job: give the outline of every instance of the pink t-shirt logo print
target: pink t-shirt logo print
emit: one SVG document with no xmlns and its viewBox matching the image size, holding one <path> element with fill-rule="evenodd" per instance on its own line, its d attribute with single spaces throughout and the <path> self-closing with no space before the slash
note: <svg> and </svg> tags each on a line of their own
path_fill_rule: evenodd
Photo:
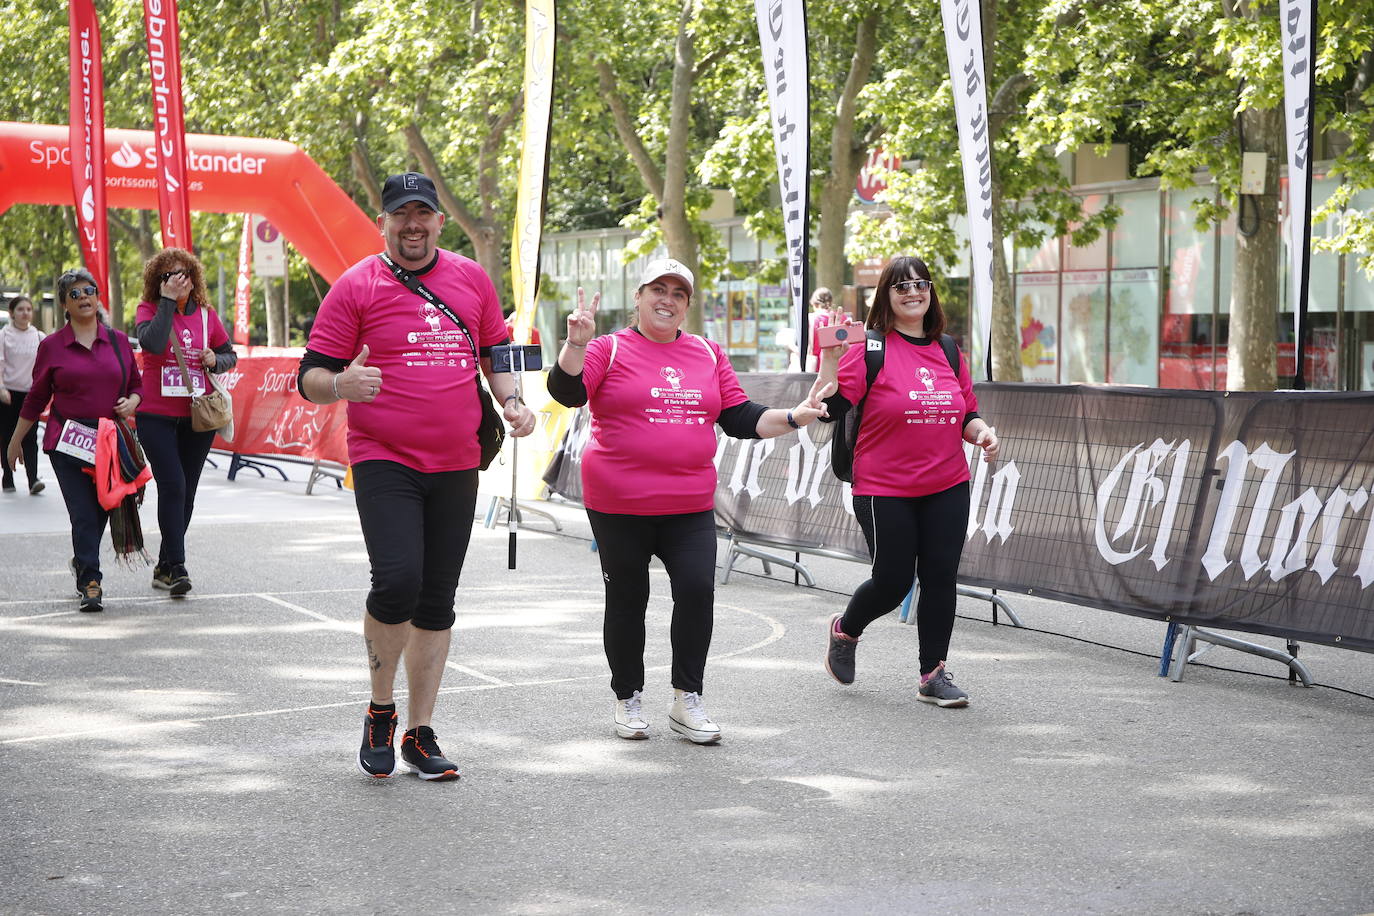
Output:
<svg viewBox="0 0 1374 916">
<path fill-rule="evenodd" d="M 925 367 L 920 367 L 917 373 L 919 381 L 924 385 L 927 392 L 934 392 L 935 382 L 934 376 L 930 369 Z"/>
<path fill-rule="evenodd" d="M 660 369 L 660 376 L 670 383 L 673 390 L 681 390 L 681 382 L 684 376 L 680 370 L 670 366 L 665 366 Z"/>
<path fill-rule="evenodd" d="M 437 332 L 440 330 L 441 318 L 441 314 L 437 308 L 431 304 L 425 303 L 419 310 L 419 314 L 428 324 L 432 332 Z"/>
</svg>

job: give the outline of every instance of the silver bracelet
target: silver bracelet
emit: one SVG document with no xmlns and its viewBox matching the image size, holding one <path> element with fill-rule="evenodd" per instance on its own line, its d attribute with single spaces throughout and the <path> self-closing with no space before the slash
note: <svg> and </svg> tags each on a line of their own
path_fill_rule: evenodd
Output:
<svg viewBox="0 0 1374 916">
<path fill-rule="evenodd" d="M 570 347 L 576 349 L 586 349 L 587 345 L 585 344 L 576 344 L 569 339 L 565 340 L 565 344 Z"/>
<path fill-rule="evenodd" d="M 334 373 L 332 377 L 331 388 L 332 386 L 332 392 L 336 400 L 342 400 L 344 399 L 339 393 L 337 386 L 338 378 L 343 373 Z"/>
</svg>

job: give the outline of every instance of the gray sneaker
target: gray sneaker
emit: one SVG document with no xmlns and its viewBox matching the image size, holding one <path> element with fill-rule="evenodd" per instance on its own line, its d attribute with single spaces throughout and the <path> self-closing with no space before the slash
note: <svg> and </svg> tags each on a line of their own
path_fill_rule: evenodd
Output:
<svg viewBox="0 0 1374 916">
<path fill-rule="evenodd" d="M 942 662 L 935 670 L 923 678 L 918 690 L 917 699 L 923 702 L 934 703 L 941 707 L 966 707 L 969 703 L 968 694 L 953 683 L 951 674 Z"/>
<path fill-rule="evenodd" d="M 838 626 L 843 614 L 837 613 L 831 617 L 828 629 L 828 648 L 824 663 L 826 671 L 840 684 L 848 685 L 853 683 L 855 676 L 855 653 L 858 639 L 843 633 Z"/>
</svg>

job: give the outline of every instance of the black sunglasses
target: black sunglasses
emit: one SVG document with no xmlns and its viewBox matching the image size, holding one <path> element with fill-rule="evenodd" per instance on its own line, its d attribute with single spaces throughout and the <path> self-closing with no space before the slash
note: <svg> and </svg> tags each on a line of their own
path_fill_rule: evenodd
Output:
<svg viewBox="0 0 1374 916">
<path fill-rule="evenodd" d="M 96 296 L 99 291 L 96 286 L 90 285 L 77 287 L 70 288 L 67 295 L 69 300 L 76 300 L 84 296 Z"/>
<path fill-rule="evenodd" d="M 182 269 L 167 272 L 160 274 L 160 281 L 164 283 L 174 276 L 189 275 L 189 271 Z"/>
<path fill-rule="evenodd" d="M 902 293 L 908 293 L 914 291 L 926 291 L 930 289 L 932 285 L 932 281 L 925 279 L 916 279 L 912 280 L 906 280 L 893 283 L 890 287 Z"/>
</svg>

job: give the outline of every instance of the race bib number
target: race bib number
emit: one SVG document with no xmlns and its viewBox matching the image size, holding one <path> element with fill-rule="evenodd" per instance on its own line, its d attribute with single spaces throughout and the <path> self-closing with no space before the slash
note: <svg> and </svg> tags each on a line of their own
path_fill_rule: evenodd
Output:
<svg viewBox="0 0 1374 916">
<path fill-rule="evenodd" d="M 73 420 L 66 420 L 55 449 L 87 464 L 94 464 L 97 430 Z"/>
<path fill-rule="evenodd" d="M 162 366 L 161 379 L 161 394 L 165 397 L 187 397 L 204 395 L 207 389 L 205 374 L 202 370 L 188 367 L 191 380 L 191 387 L 189 391 L 182 377 L 179 366 L 175 365 Z"/>
</svg>

